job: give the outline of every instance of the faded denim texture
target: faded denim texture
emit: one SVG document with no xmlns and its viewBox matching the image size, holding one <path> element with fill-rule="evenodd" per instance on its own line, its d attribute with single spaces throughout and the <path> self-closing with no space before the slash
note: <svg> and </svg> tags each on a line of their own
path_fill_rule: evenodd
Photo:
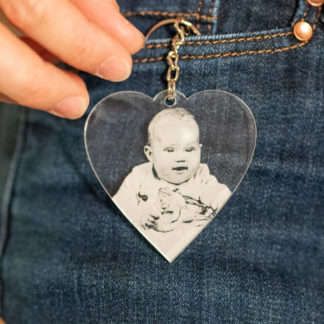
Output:
<svg viewBox="0 0 324 324">
<path fill-rule="evenodd" d="M 119 1 L 122 11 L 159 11 L 193 13 L 192 21 L 199 25 L 204 36 L 187 38 L 191 43 L 180 48 L 180 74 L 177 89 L 189 96 L 195 92 L 210 89 L 224 90 L 239 96 L 251 109 L 257 122 L 258 136 L 254 159 L 238 190 L 219 214 L 184 252 L 171 265 L 144 240 L 112 203 L 95 177 L 87 160 L 83 140 L 83 129 L 86 116 L 78 121 L 63 120 L 41 112 L 28 110 L 22 112 L 17 145 L 3 205 L 1 237 L 2 315 L 8 324 L 89 323 L 324 323 L 324 215 L 323 170 L 324 152 L 323 142 L 324 96 L 324 26 L 318 10 L 305 5 L 304 0 L 242 1 L 227 0 L 201 1 L 178 1 L 173 5 L 170 0 L 152 1 Z M 114 91 L 129 90 L 140 91 L 152 97 L 165 88 L 166 61 L 160 59 L 168 52 L 168 47 L 153 45 L 165 42 L 175 32 L 167 26 L 153 34 L 148 47 L 136 55 L 133 73 L 129 80 L 116 84 L 82 73 L 91 94 L 90 110 L 96 102 Z M 305 19 L 316 26 L 313 37 L 308 44 L 299 43 L 290 32 L 292 24 L 303 17 L 305 12 Z M 141 16 L 134 15 L 130 18 L 143 32 L 165 17 L 155 14 Z M 202 19 L 214 15 L 220 19 Z M 131 126 L 124 132 L 133 132 Z"/>
</svg>

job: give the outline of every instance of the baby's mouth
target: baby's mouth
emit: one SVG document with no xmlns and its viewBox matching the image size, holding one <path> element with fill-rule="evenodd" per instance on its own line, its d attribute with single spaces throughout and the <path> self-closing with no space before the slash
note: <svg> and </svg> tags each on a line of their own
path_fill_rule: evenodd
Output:
<svg viewBox="0 0 324 324">
<path fill-rule="evenodd" d="M 178 166 L 180 167 L 175 167 L 171 169 L 174 171 L 181 171 L 188 170 L 188 167 L 182 166 Z"/>
</svg>

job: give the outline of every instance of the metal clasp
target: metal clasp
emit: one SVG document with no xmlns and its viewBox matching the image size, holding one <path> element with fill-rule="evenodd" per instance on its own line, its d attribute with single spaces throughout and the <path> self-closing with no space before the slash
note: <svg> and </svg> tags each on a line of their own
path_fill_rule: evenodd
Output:
<svg viewBox="0 0 324 324">
<path fill-rule="evenodd" d="M 167 99 L 173 101 L 175 97 L 176 83 L 179 77 L 180 71 L 178 64 L 179 60 L 179 56 L 178 51 L 179 47 L 185 43 L 185 36 L 188 36 L 192 33 L 196 35 L 200 35 L 199 30 L 190 22 L 183 18 L 179 17 L 178 18 L 168 19 L 162 21 L 152 27 L 145 37 L 145 41 L 147 41 L 154 31 L 160 27 L 169 24 L 173 24 L 177 32 L 177 34 L 173 37 L 172 42 L 172 48 L 169 52 L 167 56 L 167 61 L 169 66 L 166 79 L 168 83 L 168 92 Z"/>
</svg>

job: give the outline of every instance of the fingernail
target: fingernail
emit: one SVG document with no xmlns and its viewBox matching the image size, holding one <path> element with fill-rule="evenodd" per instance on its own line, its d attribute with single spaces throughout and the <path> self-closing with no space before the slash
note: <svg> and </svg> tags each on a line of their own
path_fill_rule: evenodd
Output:
<svg viewBox="0 0 324 324">
<path fill-rule="evenodd" d="M 137 31 L 138 32 L 134 33 L 133 42 L 132 41 L 133 47 L 129 50 L 131 50 L 131 54 L 134 54 L 145 47 L 145 37 L 141 32 L 137 30 Z"/>
<path fill-rule="evenodd" d="M 70 97 L 63 100 L 58 104 L 55 107 L 50 113 L 57 116 L 66 118 L 75 119 L 81 117 L 84 113 L 86 109 L 86 102 L 84 98 L 82 97 Z"/>
<path fill-rule="evenodd" d="M 107 79 L 114 82 L 122 81 L 126 79 L 130 76 L 131 72 L 131 67 L 128 62 L 124 59 L 120 57 L 116 56 L 114 56 L 109 58 L 100 65 L 96 73 L 96 75 L 102 78 Z"/>
</svg>

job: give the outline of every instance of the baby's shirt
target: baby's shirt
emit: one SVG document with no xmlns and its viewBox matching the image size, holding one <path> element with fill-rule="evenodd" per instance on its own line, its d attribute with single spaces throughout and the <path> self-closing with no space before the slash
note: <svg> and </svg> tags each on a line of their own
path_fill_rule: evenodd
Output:
<svg viewBox="0 0 324 324">
<path fill-rule="evenodd" d="M 159 210 L 163 213 L 172 212 L 178 208 L 179 212 L 184 209 L 194 211 L 193 213 L 201 215 L 209 216 L 216 210 L 220 210 L 229 198 L 231 193 L 227 186 L 218 182 L 215 176 L 211 175 L 207 164 L 201 164 L 195 175 L 187 181 L 178 185 L 172 184 L 158 177 L 151 162 L 148 162 L 134 167 L 130 174 L 125 178 L 117 193 L 114 195 L 113 200 L 118 206 L 135 224 L 140 225 L 142 215 L 150 210 Z"/>
</svg>

